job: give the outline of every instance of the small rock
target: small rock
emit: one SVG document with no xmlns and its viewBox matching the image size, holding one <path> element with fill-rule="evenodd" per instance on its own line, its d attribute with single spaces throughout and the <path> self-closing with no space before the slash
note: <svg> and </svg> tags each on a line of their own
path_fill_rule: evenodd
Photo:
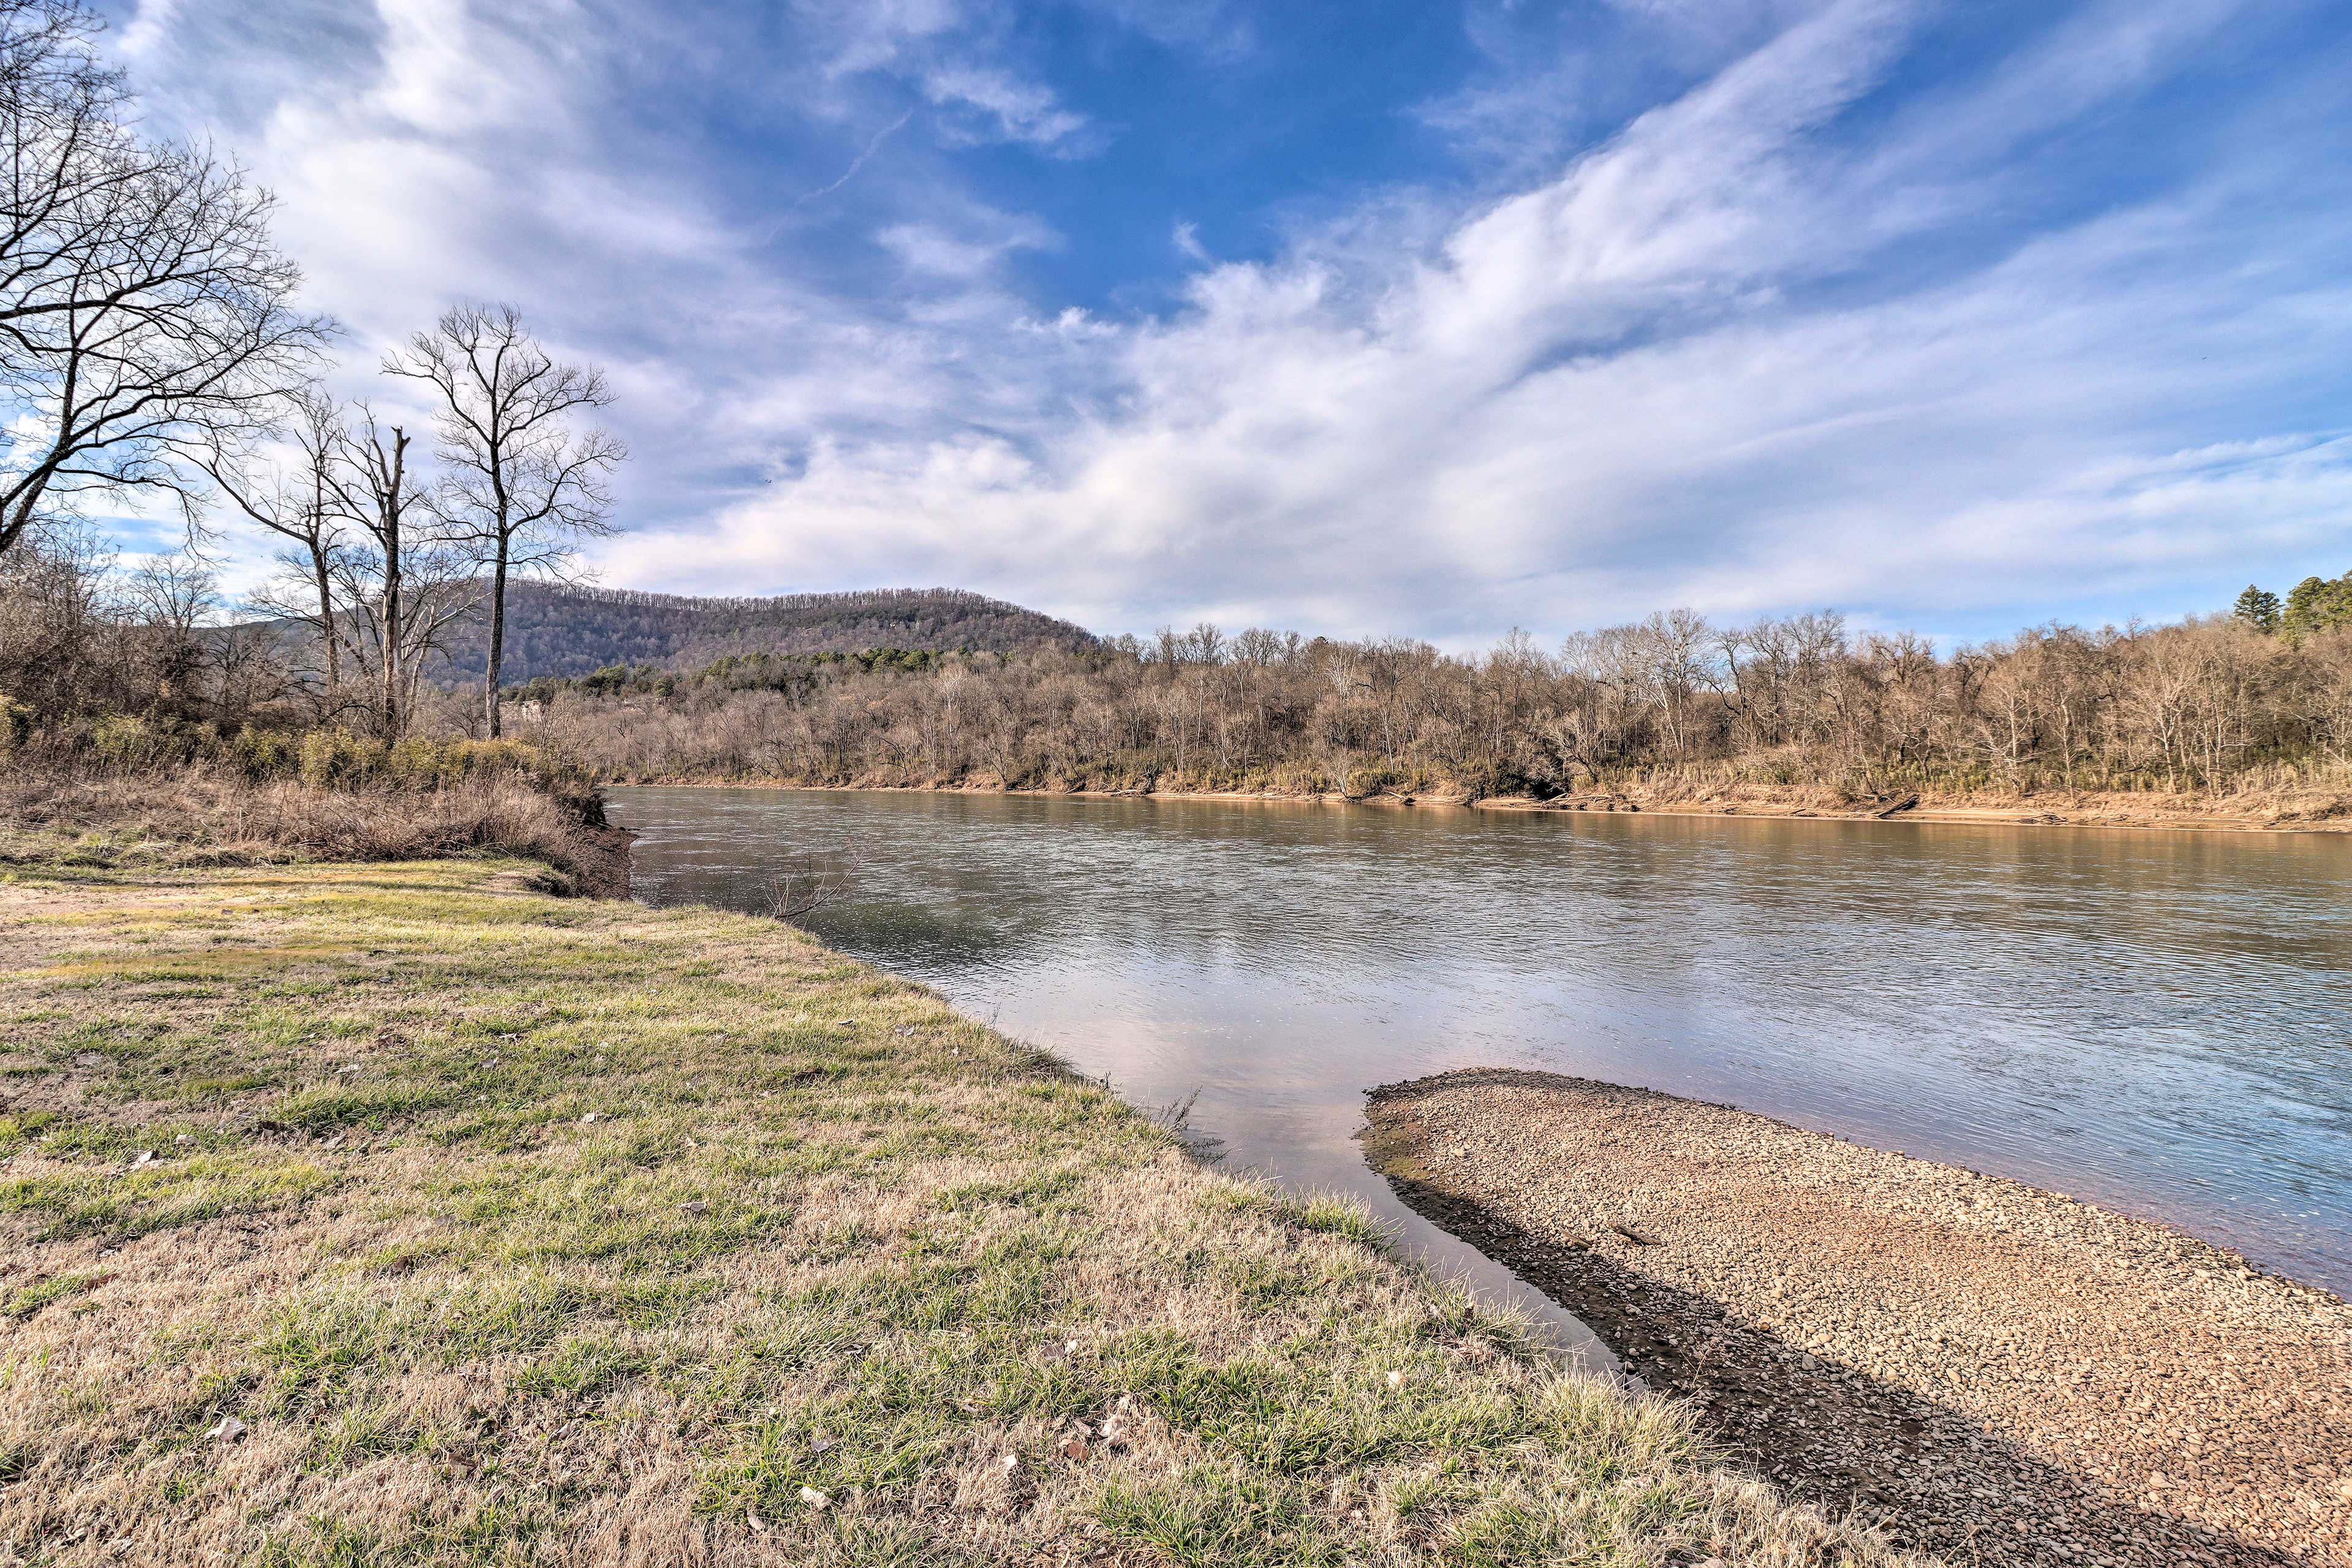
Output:
<svg viewBox="0 0 2352 1568">
<path fill-rule="evenodd" d="M 1402 1387 L 1404 1382 L 1404 1373 L 1399 1370 L 1391 1370 L 1387 1374 L 1387 1382 L 1390 1388 L 1398 1389 Z"/>
<path fill-rule="evenodd" d="M 751 1529 L 756 1532 L 765 1532 L 769 1528 L 768 1524 L 755 1513 L 747 1511 L 746 1520 Z"/>
<path fill-rule="evenodd" d="M 146 1166 L 153 1163 L 156 1157 L 152 1150 L 142 1150 L 132 1163 L 133 1169 Z"/>
<path fill-rule="evenodd" d="M 681 1204 L 680 1208 L 688 1214 L 698 1215 L 709 1212 L 709 1205 L 702 1200 L 691 1200 Z"/>
<path fill-rule="evenodd" d="M 799 1492 L 800 1500 L 810 1508 L 821 1510 L 830 1506 L 830 1498 L 827 1494 L 811 1486 L 803 1485 Z"/>
<path fill-rule="evenodd" d="M 1066 1456 L 1074 1462 L 1084 1461 L 1088 1452 L 1087 1444 L 1084 1439 L 1074 1436 L 1063 1442 L 1062 1450 Z"/>
<path fill-rule="evenodd" d="M 243 1438 L 247 1429 L 245 1424 L 233 1415 L 224 1415 L 218 1422 L 205 1434 L 208 1437 L 223 1442 L 234 1442 Z"/>
<path fill-rule="evenodd" d="M 582 1116 L 579 1120 L 581 1124 L 584 1125 L 593 1123 L 599 1120 L 600 1113 L 593 1111 L 589 1111 Z"/>
<path fill-rule="evenodd" d="M 1002 1456 L 1000 1463 L 1002 1468 L 1008 1476 L 1017 1469 L 1019 1463 L 1018 1455 L 1009 1452 Z"/>
</svg>

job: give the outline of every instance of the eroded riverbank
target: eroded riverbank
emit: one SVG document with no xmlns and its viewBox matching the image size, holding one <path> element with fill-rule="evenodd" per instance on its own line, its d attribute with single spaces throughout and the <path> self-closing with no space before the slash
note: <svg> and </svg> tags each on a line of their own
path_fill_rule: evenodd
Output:
<svg viewBox="0 0 2352 1568">
<path fill-rule="evenodd" d="M 1464 1069 L 1372 1091 L 1369 1152 L 1407 1204 L 1505 1262 L 1600 1331 L 1647 1383 L 1692 1399 L 1716 1436 L 1776 1479 L 1821 1502 L 1888 1515 L 1895 1537 L 1965 1562 L 2269 1564 L 2352 1562 L 2352 1309 L 2336 1296 L 2252 1269 L 2242 1258 L 2172 1231 L 2014 1183 L 1856 1145 L 1719 1106 L 1578 1079 L 1506 1069 Z"/>
</svg>

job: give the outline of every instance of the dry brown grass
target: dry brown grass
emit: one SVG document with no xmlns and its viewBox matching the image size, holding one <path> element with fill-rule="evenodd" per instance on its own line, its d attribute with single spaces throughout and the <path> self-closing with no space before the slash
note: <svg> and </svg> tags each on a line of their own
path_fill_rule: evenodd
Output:
<svg viewBox="0 0 2352 1568">
<path fill-rule="evenodd" d="M 1707 1461 L 1680 1410 L 1563 1373 L 1528 1349 L 1522 1331 L 1391 1258 L 1361 1212 L 1207 1172 L 1116 1099 L 944 1006 L 771 921 L 535 896 L 524 868 L 446 863 L 142 872 L 36 867 L 0 885 L 0 1562 L 358 1563 L 1884 1563 L 1889 1555 Z"/>
<path fill-rule="evenodd" d="M 53 861 L 92 866 L 252 866 L 310 860 L 400 860 L 487 853 L 528 857 L 546 862 L 593 891 L 625 891 L 625 866 L 620 847 L 583 823 L 579 806 L 515 776 L 463 778 L 435 787 L 319 785 L 294 777 L 252 780 L 230 765 L 205 763 L 122 771 L 94 768 L 72 761 L 22 757 L 0 763 L 0 864 Z"/>
</svg>

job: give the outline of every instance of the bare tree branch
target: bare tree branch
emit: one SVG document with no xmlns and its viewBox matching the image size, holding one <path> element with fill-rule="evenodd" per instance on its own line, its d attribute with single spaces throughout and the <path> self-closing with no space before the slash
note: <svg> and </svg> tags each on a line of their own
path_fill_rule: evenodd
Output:
<svg viewBox="0 0 2352 1568">
<path fill-rule="evenodd" d="M 169 494 L 194 522 L 208 475 L 203 458 L 268 426 L 283 393 L 307 378 L 333 328 L 291 304 L 299 271 L 275 248 L 268 230 L 273 199 L 205 146 L 151 144 L 121 122 L 121 82 L 89 52 L 95 19 L 73 0 L 0 0 L 0 552 L 11 547 L 40 517 L 92 495 Z"/>
</svg>

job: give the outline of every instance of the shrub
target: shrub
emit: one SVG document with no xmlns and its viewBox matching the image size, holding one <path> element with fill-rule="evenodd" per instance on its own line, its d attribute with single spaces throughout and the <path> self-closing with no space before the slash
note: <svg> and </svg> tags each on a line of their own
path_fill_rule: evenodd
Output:
<svg viewBox="0 0 2352 1568">
<path fill-rule="evenodd" d="M 315 786 L 348 785 L 362 782 L 373 771 L 372 751 L 379 757 L 383 748 L 359 740 L 341 728 L 314 730 L 302 736 L 298 747 L 299 774 L 302 781 Z"/>
</svg>

